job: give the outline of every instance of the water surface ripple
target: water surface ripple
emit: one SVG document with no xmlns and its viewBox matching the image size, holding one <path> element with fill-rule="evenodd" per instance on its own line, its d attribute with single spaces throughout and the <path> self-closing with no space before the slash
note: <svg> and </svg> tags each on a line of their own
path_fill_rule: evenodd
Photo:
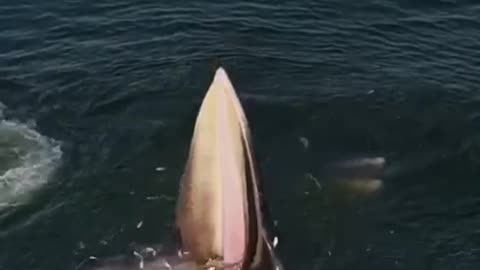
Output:
<svg viewBox="0 0 480 270">
<path fill-rule="evenodd" d="M 131 243 L 170 243 L 178 181 L 183 168 L 196 110 L 212 75 L 214 63 L 220 59 L 231 75 L 251 122 L 272 215 L 278 221 L 279 251 L 287 269 L 478 269 L 480 265 L 480 60 L 480 5 L 474 0 L 442 0 L 294 1 L 286 2 L 257 0 L 248 2 L 216 1 L 91 0 L 45 1 L 5 1 L 0 7 L 0 100 L 5 104 L 4 117 L 24 123 L 34 121 L 38 133 L 62 142 L 62 164 L 45 186 L 38 190 L 30 203 L 0 213 L 0 269 L 72 269 L 87 256 L 109 256 L 124 252 Z M 354 156 L 384 156 L 387 163 L 383 189 L 377 194 L 366 197 L 353 197 L 318 189 L 312 177 L 320 178 L 326 161 Z"/>
</svg>

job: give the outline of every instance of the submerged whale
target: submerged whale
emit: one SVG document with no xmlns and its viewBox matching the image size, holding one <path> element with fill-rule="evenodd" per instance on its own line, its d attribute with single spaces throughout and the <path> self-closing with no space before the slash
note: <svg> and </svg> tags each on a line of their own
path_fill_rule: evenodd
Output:
<svg viewBox="0 0 480 270">
<path fill-rule="evenodd" d="M 259 175 L 256 166 L 248 122 L 234 88 L 225 70 L 220 67 L 216 71 L 212 82 L 203 100 L 196 120 L 188 158 L 183 175 L 181 179 L 176 210 L 176 227 L 179 238 L 180 251 L 170 254 L 162 254 L 151 248 L 142 253 L 134 251 L 131 255 L 101 260 L 93 258 L 86 269 L 107 270 L 126 270 L 141 269 L 154 270 L 171 269 L 182 270 L 205 269 L 272 270 L 284 269 L 274 251 L 275 241 L 273 241 L 267 229 L 264 211 L 265 207 L 260 188 Z"/>
<path fill-rule="evenodd" d="M 338 162 L 332 162 L 328 164 L 321 169 L 320 176 L 325 186 L 333 190 L 341 191 L 345 195 L 371 195 L 375 194 L 382 189 L 384 184 L 383 180 L 386 161 L 385 157 L 364 157 L 351 158 Z"/>
</svg>

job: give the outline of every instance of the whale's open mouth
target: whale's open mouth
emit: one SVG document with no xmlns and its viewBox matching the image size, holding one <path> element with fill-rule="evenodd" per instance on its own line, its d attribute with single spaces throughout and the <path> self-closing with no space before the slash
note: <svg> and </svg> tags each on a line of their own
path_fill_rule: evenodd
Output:
<svg viewBox="0 0 480 270">
<path fill-rule="evenodd" d="M 188 160 L 181 183 L 180 192 L 177 208 L 177 224 L 180 234 L 183 248 L 191 253 L 194 259 L 201 264 L 207 264 L 212 261 L 219 261 L 225 265 L 240 265 L 240 268 L 245 269 L 245 265 L 260 264 L 272 256 L 264 227 L 262 217 L 256 171 L 250 138 L 250 132 L 245 115 L 234 89 L 225 71 L 219 67 L 203 101 L 197 117 Z"/>
<path fill-rule="evenodd" d="M 239 101 L 225 72 L 221 68 L 216 74 L 202 104 L 197 118 L 185 175 L 182 180 L 184 191 L 180 196 L 182 211 L 179 212 L 179 223 L 182 224 L 183 244 L 199 257 L 204 259 L 221 258 L 226 265 L 243 261 L 247 241 L 246 237 L 248 228 L 247 211 L 247 177 L 245 168 L 247 153 L 245 153 L 243 112 L 238 105 Z"/>
</svg>

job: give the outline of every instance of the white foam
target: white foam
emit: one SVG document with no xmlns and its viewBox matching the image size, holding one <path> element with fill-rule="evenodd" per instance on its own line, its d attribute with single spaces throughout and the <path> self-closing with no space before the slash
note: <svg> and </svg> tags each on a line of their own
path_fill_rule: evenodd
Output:
<svg viewBox="0 0 480 270">
<path fill-rule="evenodd" d="M 0 209 L 8 206 L 12 206 L 24 203 L 30 196 L 33 192 L 37 190 L 49 181 L 53 172 L 58 166 L 61 160 L 62 154 L 60 142 L 42 135 L 36 131 L 34 123 L 24 124 L 17 121 L 3 119 L 4 104 L 0 103 L 0 160 L 4 161 L 0 166 Z"/>
</svg>

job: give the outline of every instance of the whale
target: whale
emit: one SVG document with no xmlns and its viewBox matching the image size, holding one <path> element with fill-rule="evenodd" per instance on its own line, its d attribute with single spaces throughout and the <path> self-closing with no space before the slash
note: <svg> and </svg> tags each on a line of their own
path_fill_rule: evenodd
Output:
<svg viewBox="0 0 480 270">
<path fill-rule="evenodd" d="M 267 219 L 267 208 L 260 179 L 260 174 L 257 166 L 250 128 L 239 98 L 224 67 L 218 67 L 201 103 L 195 122 L 187 160 L 180 180 L 175 212 L 175 234 L 178 239 L 178 249 L 170 252 L 149 248 L 134 250 L 130 253 L 109 258 L 90 257 L 79 269 L 111 270 L 131 270 L 135 269 L 158 270 L 168 269 L 183 270 L 209 269 L 256 270 L 283 270 L 283 265 L 276 252 L 277 238 L 272 236 L 269 226 L 271 220 Z"/>
</svg>

